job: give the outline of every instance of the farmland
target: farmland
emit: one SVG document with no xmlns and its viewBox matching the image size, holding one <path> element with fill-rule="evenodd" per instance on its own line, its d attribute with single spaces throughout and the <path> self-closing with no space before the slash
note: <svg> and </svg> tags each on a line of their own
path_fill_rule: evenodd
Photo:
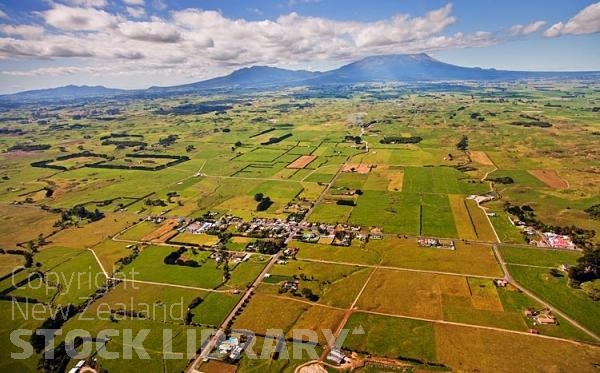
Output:
<svg viewBox="0 0 600 373">
<path fill-rule="evenodd" d="M 4 296 L 0 303 L 1 371 L 35 371 L 42 354 L 23 360 L 11 360 L 10 332 L 18 328 L 41 328 L 50 310 L 77 304 L 77 313 L 62 325 L 61 341 L 69 330 L 86 329 L 93 335 L 106 328 L 122 332 L 106 346 L 112 352 L 127 346 L 122 331 L 150 329 L 146 344 L 150 360 L 99 360 L 108 371 L 178 372 L 193 367 L 201 371 L 236 369 L 240 372 L 291 371 L 312 359 L 321 364 L 326 358 L 327 332 L 366 331 L 348 335 L 341 347 L 344 354 L 356 352 L 355 359 L 376 359 L 360 371 L 377 371 L 390 360 L 415 370 L 442 369 L 457 371 L 589 371 L 600 361 L 599 303 L 570 281 L 560 265 L 576 266 L 584 252 L 540 247 L 540 232 L 527 233 L 507 206 L 516 206 L 530 212 L 545 228 L 562 227 L 569 235 L 581 230 L 597 231 L 585 244 L 592 248 L 599 243 L 600 222 L 589 212 L 599 203 L 599 152 L 594 143 L 600 128 L 592 108 L 600 99 L 597 84 L 564 83 L 557 86 L 499 82 L 497 86 L 466 85 L 419 91 L 398 85 L 349 88 L 342 93 L 317 93 L 310 89 L 208 94 L 90 102 L 95 110 L 120 109 L 113 119 L 100 120 L 71 105 L 47 108 L 48 121 L 66 128 L 39 123 L 40 108 L 25 105 L 11 109 L 24 123 L 15 122 L 7 112 L 0 113 L 5 132 L 0 139 L 0 234 L 0 290 Z M 212 353 L 219 351 L 215 337 L 199 335 L 211 327 L 231 337 L 241 328 L 257 333 L 257 353 L 280 332 L 289 348 L 310 346 L 294 339 L 294 330 L 316 330 L 318 358 L 287 359 L 272 346 L 263 348 L 266 359 L 194 362 L 197 347 L 189 358 L 164 359 L 162 330 L 171 329 L 173 350 L 185 352 L 187 331 L 198 332 L 196 342 L 206 342 Z M 510 124 L 533 110 L 552 127 L 526 127 Z M 159 114 L 177 107 L 213 105 L 215 100 L 223 111 Z M 26 309 L 40 308 L 42 317 L 35 320 L 10 315 L 15 304 Z M 34 140 L 51 146 L 43 151 L 8 151 L 12 146 Z M 540 325 L 527 311 L 545 312 L 548 307 L 557 324 Z M 466 151 L 456 147 L 464 136 L 469 137 Z M 88 167 L 97 161 L 110 168 Z M 506 286 L 495 283 L 507 278 Z"/>
</svg>

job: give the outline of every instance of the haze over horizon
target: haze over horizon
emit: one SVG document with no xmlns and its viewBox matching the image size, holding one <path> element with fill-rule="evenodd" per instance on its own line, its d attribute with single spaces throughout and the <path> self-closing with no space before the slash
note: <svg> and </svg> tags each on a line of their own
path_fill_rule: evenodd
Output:
<svg viewBox="0 0 600 373">
<path fill-rule="evenodd" d="M 514 1 L 496 2 L 436 1 L 427 2 L 405 1 L 398 3 L 378 1 L 368 3 L 325 0 L 237 1 L 226 2 L 181 0 L 175 3 L 161 0 L 72 0 L 50 1 L 27 0 L 12 4 L 0 4 L 0 94 L 72 84 L 99 85 L 126 89 L 182 84 L 224 75 L 242 67 L 264 65 L 291 69 L 328 70 L 370 55 L 424 52 L 441 61 L 462 66 L 516 70 L 600 70 L 600 2 L 573 1 L 545 6 L 543 0 L 524 3 Z"/>
</svg>

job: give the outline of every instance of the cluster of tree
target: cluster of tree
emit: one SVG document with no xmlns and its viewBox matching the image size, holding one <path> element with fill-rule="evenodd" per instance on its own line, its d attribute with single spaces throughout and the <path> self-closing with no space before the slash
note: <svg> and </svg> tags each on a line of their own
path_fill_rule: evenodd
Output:
<svg viewBox="0 0 600 373">
<path fill-rule="evenodd" d="M 270 240 L 257 241 L 252 244 L 257 252 L 264 254 L 272 255 L 275 254 L 285 247 L 285 239 L 272 239 Z"/>
<path fill-rule="evenodd" d="M 209 104 L 197 104 L 190 103 L 186 104 L 180 105 L 168 109 L 160 108 L 154 111 L 154 114 L 165 115 L 171 114 L 182 115 L 197 115 L 209 113 L 214 112 L 223 112 L 232 108 L 233 107 L 229 105 Z"/>
<path fill-rule="evenodd" d="M 117 133 L 109 133 L 111 134 L 100 137 L 100 140 L 106 140 L 112 138 L 127 138 L 131 137 L 140 138 L 144 138 L 144 136 L 140 134 Z"/>
<path fill-rule="evenodd" d="M 79 312 L 78 307 L 71 304 L 63 307 L 59 307 L 49 318 L 45 320 L 38 330 L 61 329 L 64 323 Z M 42 334 L 33 333 L 30 338 L 30 342 L 33 348 L 36 353 L 40 353 L 45 350 L 46 346 L 45 342 L 45 338 Z"/>
<path fill-rule="evenodd" d="M 502 184 L 513 184 L 515 180 L 508 176 L 506 176 L 502 177 L 492 178 L 486 179 L 495 183 Z"/>
<path fill-rule="evenodd" d="M 166 202 L 161 199 L 146 199 L 143 203 L 147 206 L 159 206 L 163 207 L 167 206 Z"/>
<path fill-rule="evenodd" d="M 104 160 L 111 160 L 115 158 L 105 154 L 95 153 L 88 151 L 81 151 L 83 152 L 69 154 L 57 157 L 54 159 L 45 160 L 34 162 L 30 164 L 33 167 L 62 170 L 65 171 L 69 168 L 64 166 L 56 165 L 50 163 L 66 160 L 77 158 L 86 157 L 95 157 L 103 159 L 98 163 L 104 162 Z"/>
<path fill-rule="evenodd" d="M 179 156 L 160 154 L 127 154 L 124 156 L 131 158 L 150 158 L 169 159 L 173 159 L 173 161 L 167 163 L 153 166 L 139 165 L 126 165 L 106 163 L 101 163 L 87 164 L 86 167 L 95 168 L 118 169 L 138 170 L 151 171 L 156 171 L 164 169 L 189 160 L 190 158 L 187 156 Z"/>
<path fill-rule="evenodd" d="M 534 127 L 547 128 L 552 127 L 552 124 L 546 121 L 514 121 L 509 123 L 510 124 L 515 126 L 530 127 Z"/>
<path fill-rule="evenodd" d="M 600 219 L 600 204 L 598 204 L 591 206 L 583 211 L 587 213 L 594 219 Z"/>
<path fill-rule="evenodd" d="M 187 145 L 185 150 L 189 153 L 196 149 L 196 147 L 195 146 L 190 144 L 191 145 Z"/>
<path fill-rule="evenodd" d="M 256 211 L 266 211 L 273 203 L 273 201 L 268 196 L 264 196 L 263 193 L 256 193 L 254 197 L 255 201 L 259 202 L 258 203 L 256 209 Z"/>
<path fill-rule="evenodd" d="M 20 255 L 24 257 L 25 258 L 25 262 L 24 267 L 28 268 L 32 267 L 33 263 L 33 241 L 28 241 L 31 242 L 31 247 L 32 247 L 29 251 L 14 249 L 1 249 L 0 247 L 0 254 Z"/>
<path fill-rule="evenodd" d="M 101 142 L 101 145 L 105 146 L 110 145 L 116 145 L 118 149 L 123 149 L 127 147 L 145 147 L 149 144 L 143 141 L 131 140 L 114 140 L 108 139 L 110 140 L 105 140 Z"/>
<path fill-rule="evenodd" d="M 279 137 L 273 137 L 268 140 L 269 141 L 263 142 L 262 141 L 261 145 L 268 145 L 278 143 L 292 136 L 292 133 L 288 133 Z"/>
<path fill-rule="evenodd" d="M 303 296 L 307 299 L 314 302 L 316 302 L 321 298 L 316 294 L 314 294 L 312 290 L 309 288 L 302 288 L 301 292 L 302 296 Z"/>
<path fill-rule="evenodd" d="M 485 117 L 482 116 L 481 113 L 477 112 L 474 112 L 470 114 L 470 117 L 472 120 L 485 121 Z"/>
<path fill-rule="evenodd" d="M 106 215 L 97 209 L 93 211 L 88 210 L 82 205 L 77 205 L 70 209 L 65 210 L 60 213 L 60 218 L 55 224 L 55 226 L 61 226 L 68 225 L 73 223 L 73 218 L 76 218 L 80 220 L 86 219 L 93 222 L 103 219 Z"/>
<path fill-rule="evenodd" d="M 408 137 L 394 136 L 387 136 L 380 140 L 381 145 L 382 144 L 414 144 L 419 143 L 424 139 L 420 136 L 412 136 Z"/>
<path fill-rule="evenodd" d="M 578 260 L 578 264 L 569 268 L 568 274 L 572 284 L 576 286 L 581 286 L 590 296 L 596 300 L 600 299 L 600 272 L 600 245 L 594 245 L 596 246 L 584 248 L 584 254 Z"/>
<path fill-rule="evenodd" d="M 73 342 L 68 345 L 63 340 L 53 349 L 54 359 L 47 359 L 43 356 L 39 359 L 37 368 L 38 372 L 49 373 L 60 373 L 65 372 L 70 360 L 70 355 L 74 356 L 77 353 L 72 350 L 74 350 L 83 344 L 83 339 L 80 337 L 74 340 Z"/>
<path fill-rule="evenodd" d="M 340 199 L 336 201 L 337 206 L 338 205 L 347 206 L 356 206 L 356 202 L 354 200 L 346 199 Z"/>
<path fill-rule="evenodd" d="M 362 139 L 361 136 L 355 136 L 347 135 L 344 137 L 344 141 L 347 142 L 353 142 L 356 144 L 360 144 L 362 143 Z"/>
<path fill-rule="evenodd" d="M 180 257 L 188 251 L 185 247 L 182 247 L 177 250 L 172 252 L 166 256 L 163 260 L 164 264 L 171 265 L 176 265 L 192 267 L 200 267 L 199 263 L 194 260 L 184 260 Z"/>
<path fill-rule="evenodd" d="M 28 152 L 33 151 L 46 150 L 51 148 L 51 145 L 47 144 L 15 144 L 7 149 L 8 152 L 20 151 L 24 151 Z"/>
<path fill-rule="evenodd" d="M 274 131 L 277 128 L 272 127 L 267 129 L 266 129 L 250 136 L 248 137 L 251 138 L 257 137 L 270 132 Z"/>
<path fill-rule="evenodd" d="M 116 264 L 123 266 L 127 265 L 131 263 L 135 260 L 139 254 L 139 249 L 135 245 L 132 250 L 132 253 L 128 255 L 117 260 L 115 263 Z"/>
<path fill-rule="evenodd" d="M 171 134 L 172 135 L 169 135 L 165 138 L 160 138 L 158 142 L 160 146 L 166 147 L 171 145 L 175 143 L 178 137 L 179 136 L 175 135 Z"/>
<path fill-rule="evenodd" d="M 23 135 L 24 133 L 25 132 L 21 129 L 20 128 L 14 129 L 3 127 L 4 128 L 0 128 L 0 135 Z"/>
<path fill-rule="evenodd" d="M 461 139 L 456 145 L 457 149 L 461 150 L 462 151 L 466 151 L 468 148 L 468 137 L 465 135 L 464 134 L 461 138 Z"/>
</svg>

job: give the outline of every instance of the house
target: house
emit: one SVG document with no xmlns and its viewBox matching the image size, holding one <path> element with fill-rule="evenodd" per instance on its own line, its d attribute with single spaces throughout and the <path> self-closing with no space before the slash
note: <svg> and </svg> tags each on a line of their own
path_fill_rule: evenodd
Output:
<svg viewBox="0 0 600 373">
<path fill-rule="evenodd" d="M 545 325 L 557 325 L 556 318 L 552 313 L 552 312 L 546 309 L 542 311 L 539 314 L 533 318 L 536 324 Z"/>
<path fill-rule="evenodd" d="M 342 364 L 342 363 L 346 362 L 346 358 L 344 354 L 342 353 L 340 349 L 333 347 L 327 356 L 327 360 L 333 362 L 338 365 Z"/>
<path fill-rule="evenodd" d="M 507 287 L 509 283 L 508 280 L 504 279 L 494 279 L 494 283 L 496 287 Z"/>
<path fill-rule="evenodd" d="M 370 230 L 369 235 L 370 239 L 380 240 L 383 239 L 383 234 L 381 228 L 375 227 Z"/>
<path fill-rule="evenodd" d="M 228 354 L 233 351 L 234 351 L 238 348 L 240 344 L 238 339 L 233 337 L 231 337 L 226 340 L 219 345 L 218 349 L 220 354 Z"/>
</svg>

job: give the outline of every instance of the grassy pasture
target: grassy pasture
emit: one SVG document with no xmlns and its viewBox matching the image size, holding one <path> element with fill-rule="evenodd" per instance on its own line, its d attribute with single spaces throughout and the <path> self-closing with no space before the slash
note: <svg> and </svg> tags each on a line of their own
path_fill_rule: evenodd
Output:
<svg viewBox="0 0 600 373">
<path fill-rule="evenodd" d="M 525 372 L 540 371 L 593 371 L 591 361 L 597 361 L 600 357 L 600 349 L 590 346 L 567 343 L 551 340 L 537 338 L 533 336 L 513 334 L 490 330 L 478 330 L 473 328 L 451 325 L 435 324 L 435 346 L 437 359 L 454 370 L 461 371 Z"/>
<path fill-rule="evenodd" d="M 366 191 L 358 198 L 357 205 L 353 210 L 349 220 L 350 223 L 364 226 L 377 226 L 382 228 L 385 233 L 398 233 L 415 235 L 419 235 L 419 213 L 420 197 L 415 194 L 400 193 L 379 191 Z"/>
<path fill-rule="evenodd" d="M 22 206 L 2 205 L 0 209 L 0 246 L 4 248 L 17 248 L 17 244 L 23 242 L 30 240 L 36 240 L 40 233 L 46 236 L 54 230 L 53 225 L 58 219 L 58 215 L 49 213 L 33 206 Z"/>
<path fill-rule="evenodd" d="M 566 277 L 554 277 L 550 274 L 548 269 L 510 265 L 508 267 L 511 274 L 517 282 L 571 317 L 584 326 L 596 333 L 600 333 L 600 310 L 597 304 L 588 297 L 583 291 L 571 288 L 567 285 L 567 281 Z"/>
<path fill-rule="evenodd" d="M 477 240 L 477 234 L 469 211 L 466 204 L 466 201 L 463 196 L 459 195 L 448 195 L 450 205 L 454 218 L 456 228 L 457 232 L 459 238 L 469 240 Z"/>
<path fill-rule="evenodd" d="M 574 265 L 581 254 L 578 252 L 574 252 L 562 250 L 556 250 L 537 248 L 529 248 L 519 247 L 501 246 L 500 251 L 505 262 L 515 264 L 522 264 L 536 266 L 558 267 L 562 264 Z"/>
<path fill-rule="evenodd" d="M 418 359 L 432 362 L 437 360 L 435 345 L 435 335 L 434 324 L 428 322 L 368 314 L 358 312 L 352 315 L 345 326 L 350 332 L 343 346 L 352 350 L 367 351 L 375 355 L 393 358 L 401 357 Z M 365 334 L 352 334 L 353 329 L 361 327 L 365 330 Z"/>
<path fill-rule="evenodd" d="M 490 247 L 477 244 L 467 244 L 460 242 L 455 242 L 456 250 L 451 250 L 419 247 L 415 239 L 403 239 L 392 237 L 385 237 L 383 241 L 371 240 L 365 248 L 376 252 L 383 256 L 382 265 L 404 268 L 417 269 L 476 275 L 500 276 L 501 272 Z"/>
<path fill-rule="evenodd" d="M 453 216 L 448 197 L 444 195 L 425 194 L 421 196 L 422 198 L 422 228 L 421 235 L 439 237 L 458 237 Z"/>
<path fill-rule="evenodd" d="M 211 253 L 205 252 L 200 252 L 196 255 L 190 258 L 198 261 L 202 267 L 196 268 L 174 265 L 168 265 L 164 264 L 163 259 L 170 253 L 176 249 L 172 247 L 154 246 L 147 246 L 139 255 L 132 264 L 124 267 L 122 271 L 127 278 L 131 278 L 138 280 L 192 286 L 203 288 L 212 288 L 218 286 L 222 281 L 223 273 L 221 269 L 217 268 L 216 263 L 208 258 Z"/>
</svg>

